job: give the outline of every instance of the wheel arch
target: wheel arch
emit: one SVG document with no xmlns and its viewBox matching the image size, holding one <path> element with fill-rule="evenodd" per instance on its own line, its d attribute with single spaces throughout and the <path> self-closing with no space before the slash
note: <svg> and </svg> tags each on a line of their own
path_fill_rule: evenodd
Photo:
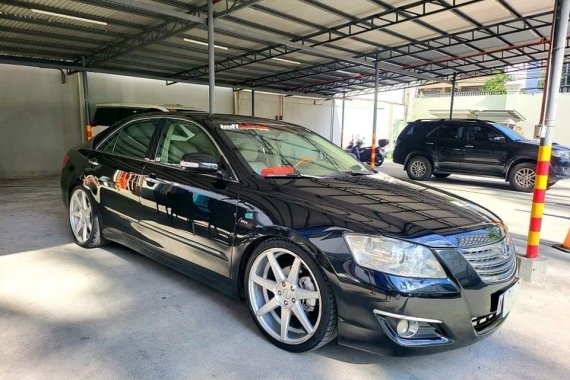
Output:
<svg viewBox="0 0 570 380">
<path fill-rule="evenodd" d="M 508 164 L 504 174 L 505 174 L 505 178 L 508 178 L 512 169 L 516 166 L 522 163 L 531 163 L 536 164 L 536 159 L 527 157 L 520 157 L 514 159 Z"/>
<path fill-rule="evenodd" d="M 406 170 L 408 166 L 409 162 L 413 157 L 420 156 L 424 157 L 429 160 L 435 170 L 436 167 L 435 160 L 432 153 L 424 151 L 414 151 L 409 153 L 408 154 L 404 162 L 404 170 Z"/>
<path fill-rule="evenodd" d="M 316 257 L 319 257 L 320 250 L 293 230 L 280 229 L 261 235 L 261 234 L 253 238 L 248 242 L 244 244 L 245 248 L 239 257 L 239 263 L 234 264 L 234 269 L 236 272 L 234 279 L 238 294 L 238 298 L 244 299 L 244 286 L 245 272 L 249 259 L 257 247 L 266 241 L 274 239 L 286 241 L 295 245 L 309 253 L 315 260 L 317 264 L 321 265 L 324 263 Z"/>
</svg>

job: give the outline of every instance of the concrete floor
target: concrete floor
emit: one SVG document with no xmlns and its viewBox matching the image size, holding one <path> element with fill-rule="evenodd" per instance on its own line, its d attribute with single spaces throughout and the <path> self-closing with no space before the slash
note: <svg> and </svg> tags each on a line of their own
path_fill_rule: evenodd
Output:
<svg viewBox="0 0 570 380">
<path fill-rule="evenodd" d="M 291 354 L 276 348 L 261 337 L 250 318 L 244 305 L 120 246 L 110 245 L 101 249 L 85 250 L 73 244 L 56 178 L 36 180 L 0 181 L 0 379 L 96 378 L 103 379 L 145 378 L 318 379 L 364 379 L 491 378 L 544 379 L 567 378 L 570 371 L 570 275 L 570 256 L 545 245 L 541 253 L 549 258 L 548 282 L 545 287 L 523 285 L 520 299 L 506 324 L 494 335 L 476 345 L 450 352 L 429 356 L 410 358 L 381 357 L 332 344 L 318 351 L 302 354 Z M 450 190 L 486 205 L 506 220 L 522 253 L 528 223 L 531 195 L 512 192 L 501 180 L 485 180 L 454 176 L 448 179 L 429 181 L 433 185 Z M 570 225 L 570 182 L 557 184 L 548 194 L 544 235 L 547 243 L 561 241 Z M 400 167 L 387 163 L 381 170 L 403 177 Z"/>
</svg>

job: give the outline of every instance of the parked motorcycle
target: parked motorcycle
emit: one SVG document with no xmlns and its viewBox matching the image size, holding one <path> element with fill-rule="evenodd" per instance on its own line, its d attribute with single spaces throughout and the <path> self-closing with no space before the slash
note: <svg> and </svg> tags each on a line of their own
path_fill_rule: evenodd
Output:
<svg viewBox="0 0 570 380">
<path fill-rule="evenodd" d="M 372 147 L 362 147 L 362 141 L 360 140 L 355 144 L 351 142 L 345 149 L 348 153 L 352 154 L 355 158 L 364 163 L 370 165 L 371 161 L 371 157 Z M 376 148 L 375 166 L 381 166 L 385 159 L 385 147 L 389 145 L 389 139 L 379 139 L 378 144 Z"/>
</svg>

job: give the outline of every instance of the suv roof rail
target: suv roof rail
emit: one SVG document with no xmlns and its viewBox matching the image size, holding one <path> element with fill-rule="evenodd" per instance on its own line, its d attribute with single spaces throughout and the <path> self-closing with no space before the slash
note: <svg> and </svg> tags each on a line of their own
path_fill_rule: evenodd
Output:
<svg viewBox="0 0 570 380">
<path fill-rule="evenodd" d="M 421 118 L 423 119 L 418 119 L 413 122 L 433 121 L 452 121 L 471 122 L 475 123 L 480 122 L 491 122 L 493 121 L 479 119 L 461 118 Z"/>
</svg>

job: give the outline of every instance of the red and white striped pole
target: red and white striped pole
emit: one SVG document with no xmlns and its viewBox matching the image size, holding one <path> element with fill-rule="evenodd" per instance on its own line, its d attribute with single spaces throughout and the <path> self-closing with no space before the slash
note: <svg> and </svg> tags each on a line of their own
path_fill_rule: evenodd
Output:
<svg viewBox="0 0 570 380">
<path fill-rule="evenodd" d="M 564 58 L 570 10 L 570 0 L 557 0 L 550 41 L 551 45 L 550 50 L 547 75 L 547 84 L 545 88 L 543 101 L 544 119 L 541 115 L 541 139 L 538 151 L 533 200 L 527 245 L 526 258 L 537 259 L 539 252 L 540 236 L 549 171 L 556 111 Z"/>
</svg>

